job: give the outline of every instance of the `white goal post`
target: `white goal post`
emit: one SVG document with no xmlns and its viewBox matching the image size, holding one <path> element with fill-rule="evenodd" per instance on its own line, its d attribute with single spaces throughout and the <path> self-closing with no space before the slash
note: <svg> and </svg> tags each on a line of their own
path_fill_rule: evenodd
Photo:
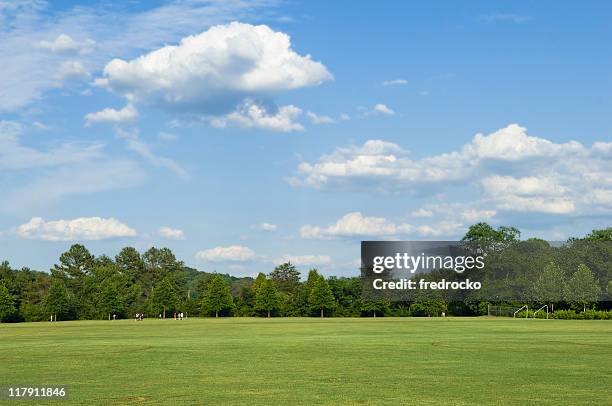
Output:
<svg viewBox="0 0 612 406">
<path fill-rule="evenodd" d="M 521 311 L 526 310 L 526 317 L 528 317 L 528 305 L 519 306 L 497 305 L 488 305 L 488 316 L 503 317 L 511 317 L 515 318 Z"/>
</svg>

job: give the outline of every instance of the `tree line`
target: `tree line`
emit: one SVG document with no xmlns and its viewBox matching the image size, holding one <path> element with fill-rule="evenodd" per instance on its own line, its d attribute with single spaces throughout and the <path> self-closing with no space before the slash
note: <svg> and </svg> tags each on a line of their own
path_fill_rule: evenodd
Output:
<svg viewBox="0 0 612 406">
<path fill-rule="evenodd" d="M 277 266 L 268 274 L 261 273 L 256 277 L 235 277 L 228 274 L 204 272 L 186 266 L 183 261 L 178 260 L 169 248 L 152 248 L 142 253 L 131 247 L 125 247 L 113 258 L 104 255 L 96 257 L 80 244 L 74 244 L 60 256 L 58 263 L 45 273 L 27 268 L 13 269 L 7 261 L 0 264 L 0 320 L 6 322 L 49 320 L 52 315 L 62 320 L 122 318 L 132 317 L 137 313 L 143 313 L 148 317 L 169 317 L 177 311 L 192 316 L 215 317 L 233 316 L 288 317 L 292 316 L 343 317 L 414 316 L 465 315 L 484 315 L 491 298 L 443 296 L 439 293 L 421 294 L 404 301 L 370 300 L 362 296 L 362 283 L 359 277 L 325 277 L 316 269 L 310 269 L 303 281 L 300 271 L 289 262 Z M 581 239 L 570 239 L 563 248 L 551 247 L 546 241 L 535 239 L 520 241 L 520 231 L 512 227 L 500 227 L 496 229 L 485 223 L 479 223 L 470 227 L 463 240 L 477 243 L 494 253 L 503 248 L 521 247 L 520 251 L 503 249 L 503 263 L 512 265 L 503 269 L 504 275 L 515 272 L 533 292 L 538 303 L 549 304 L 559 309 L 583 311 L 595 308 L 608 310 L 610 302 L 603 297 L 612 297 L 612 250 L 586 244 L 593 241 L 612 242 L 612 228 L 596 230 Z M 495 303 L 513 303 L 502 298 Z"/>
</svg>

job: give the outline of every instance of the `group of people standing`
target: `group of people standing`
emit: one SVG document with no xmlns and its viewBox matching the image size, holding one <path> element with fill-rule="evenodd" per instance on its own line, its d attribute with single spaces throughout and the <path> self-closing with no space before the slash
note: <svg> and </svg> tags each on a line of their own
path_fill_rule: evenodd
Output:
<svg viewBox="0 0 612 406">
<path fill-rule="evenodd" d="M 135 316 L 135 321 L 142 321 L 144 318 L 144 314 L 142 313 L 136 313 Z"/>
</svg>

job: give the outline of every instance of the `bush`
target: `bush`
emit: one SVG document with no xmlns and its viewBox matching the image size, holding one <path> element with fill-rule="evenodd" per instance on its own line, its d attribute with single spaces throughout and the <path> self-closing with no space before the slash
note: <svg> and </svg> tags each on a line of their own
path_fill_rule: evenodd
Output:
<svg viewBox="0 0 612 406">
<path fill-rule="evenodd" d="M 575 310 L 558 310 L 550 315 L 551 318 L 558 319 L 590 320 L 612 320 L 612 310 L 608 311 L 594 310 L 585 310 L 587 311 L 577 313 Z"/>
</svg>

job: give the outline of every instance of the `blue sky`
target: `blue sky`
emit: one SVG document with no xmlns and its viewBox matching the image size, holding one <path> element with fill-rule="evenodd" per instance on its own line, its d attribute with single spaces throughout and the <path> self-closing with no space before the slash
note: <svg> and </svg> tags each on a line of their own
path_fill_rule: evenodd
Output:
<svg viewBox="0 0 612 406">
<path fill-rule="evenodd" d="M 126 5 L 32 1 L 0 2 L 0 56 L 4 66 L 0 81 L 0 256 L 15 265 L 47 270 L 72 243 L 82 242 L 95 253 L 114 255 L 122 246 L 168 246 L 190 266 L 240 275 L 268 272 L 280 261 L 293 260 L 303 272 L 314 265 L 327 274 L 355 275 L 361 239 L 458 239 L 473 222 L 518 226 L 525 236 L 561 239 L 609 226 L 612 213 L 611 77 L 609 3 L 509 2 L 309 2 L 255 1 L 130 2 Z"/>
</svg>

